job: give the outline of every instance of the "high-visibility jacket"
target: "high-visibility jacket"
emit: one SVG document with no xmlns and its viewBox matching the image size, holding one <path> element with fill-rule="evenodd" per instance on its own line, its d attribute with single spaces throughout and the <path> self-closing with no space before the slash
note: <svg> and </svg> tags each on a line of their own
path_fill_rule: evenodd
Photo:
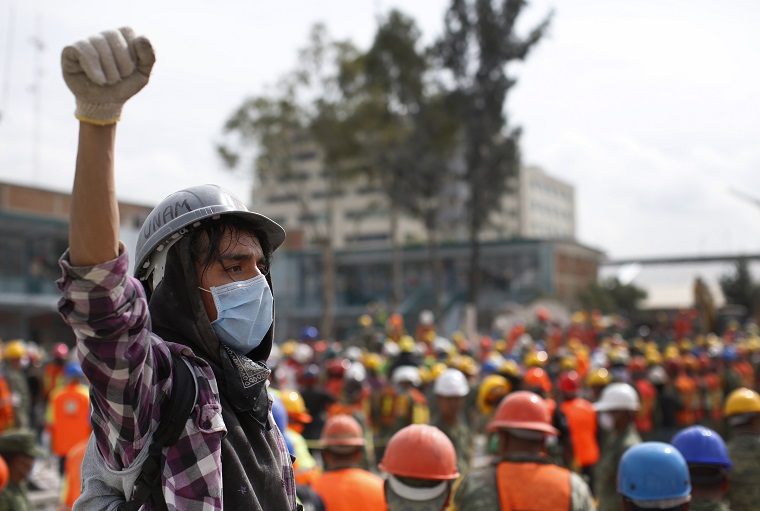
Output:
<svg viewBox="0 0 760 511">
<path fill-rule="evenodd" d="M 704 395 L 704 408 L 708 418 L 714 421 L 721 421 L 723 417 L 723 393 L 722 384 L 720 376 L 711 372 L 703 375 Z"/>
<path fill-rule="evenodd" d="M 43 397 L 48 400 L 51 392 L 55 389 L 64 384 L 64 364 L 54 361 L 47 364 L 44 369 L 43 376 Z"/>
<path fill-rule="evenodd" d="M 637 429 L 640 433 L 646 433 L 652 431 L 653 427 L 653 417 L 657 395 L 657 390 L 647 379 L 641 378 L 635 382 L 635 386 L 640 398 L 640 407 L 636 417 L 635 422 Z"/>
<path fill-rule="evenodd" d="M 357 468 L 343 468 L 345 469 L 329 470 L 323 473 L 312 483 L 312 487 L 322 499 L 326 511 L 353 511 L 360 508 L 364 511 L 385 511 L 387 507 L 385 501 L 383 479 L 373 473 Z"/>
<path fill-rule="evenodd" d="M 294 455 L 296 459 L 293 465 L 295 479 L 298 484 L 310 484 L 319 474 L 319 466 L 309 451 L 306 441 L 302 435 L 289 427 L 284 434 L 289 438 L 294 448 Z"/>
<path fill-rule="evenodd" d="M 46 424 L 51 436 L 51 451 L 58 456 L 65 456 L 72 447 L 78 443 L 89 438 L 92 431 L 90 423 L 90 404 L 88 387 L 77 382 L 72 382 L 63 387 L 54 390 L 51 394 L 47 412 Z"/>
<path fill-rule="evenodd" d="M 64 472 L 61 490 L 61 511 L 68 511 L 72 509 L 74 503 L 81 493 L 81 469 L 82 463 L 88 442 L 88 440 L 84 440 L 71 448 L 66 456 Z"/>
<path fill-rule="evenodd" d="M 552 464 L 503 462 L 497 466 L 497 484 L 501 511 L 521 511 L 525 510 L 550 511 L 569 510 L 571 503 L 571 476 L 569 470 Z"/>
<path fill-rule="evenodd" d="M 563 402 L 559 407 L 567 419 L 570 431 L 570 437 L 572 442 L 574 458 L 579 467 L 584 467 L 593 465 L 599 460 L 599 448 L 597 440 L 597 414 L 591 402 L 581 398 L 574 398 Z"/>
<path fill-rule="evenodd" d="M 12 398 L 10 389 L 4 377 L 0 376 L 0 432 L 2 432 L 13 427 L 14 423 L 14 411 Z"/>
<path fill-rule="evenodd" d="M 681 374 L 676 379 L 674 384 L 684 407 L 676 413 L 676 424 L 683 427 L 692 425 L 696 422 L 697 416 L 697 411 L 699 407 L 699 397 L 698 386 L 695 380 L 691 377 L 685 374 Z"/>
</svg>

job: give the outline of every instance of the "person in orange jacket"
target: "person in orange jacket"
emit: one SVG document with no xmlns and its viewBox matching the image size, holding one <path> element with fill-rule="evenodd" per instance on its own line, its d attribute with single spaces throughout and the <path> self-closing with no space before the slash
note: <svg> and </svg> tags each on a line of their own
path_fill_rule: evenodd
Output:
<svg viewBox="0 0 760 511">
<path fill-rule="evenodd" d="M 499 433 L 499 463 L 474 469 L 463 477 L 455 486 L 451 511 L 464 511 L 480 509 L 497 510 L 529 509 L 539 511 L 569 510 L 574 511 L 591 511 L 596 509 L 588 486 L 579 475 L 552 463 L 545 453 L 546 436 L 555 436 L 559 433 L 552 425 L 547 405 L 539 395 L 528 391 L 516 391 L 505 397 L 501 402 L 488 429 Z"/>
<path fill-rule="evenodd" d="M 61 505 L 58 511 L 72 511 L 74 503 L 81 493 L 81 468 L 84 456 L 89 439 L 85 439 L 74 445 L 68 452 L 65 458 L 64 466 L 64 470 L 61 487 Z"/>
<path fill-rule="evenodd" d="M 53 346 L 51 353 L 53 359 L 45 365 L 43 372 L 42 392 L 44 400 L 47 401 L 52 391 L 64 383 L 64 370 L 69 352 L 68 346 L 63 343 L 58 343 Z"/>
<path fill-rule="evenodd" d="M 448 508 L 453 483 L 460 475 L 457 465 L 455 448 L 447 436 L 436 427 L 425 424 L 412 424 L 403 428 L 391 437 L 378 468 L 387 474 L 384 486 L 385 497 L 389 511 L 442 511 Z"/>
<path fill-rule="evenodd" d="M 358 503 L 363 511 L 386 511 L 382 478 L 360 467 L 365 441 L 361 425 L 352 416 L 340 414 L 332 417 L 326 421 L 321 437 L 322 456 L 325 471 L 310 484 L 322 500 L 326 511 L 348 511 L 356 509 Z"/>
<path fill-rule="evenodd" d="M 646 359 L 642 356 L 634 356 L 629 364 L 629 368 L 634 386 L 639 395 L 641 404 L 635 419 L 636 428 L 645 439 L 652 439 L 654 424 L 654 411 L 656 406 L 657 394 L 657 390 L 647 377 L 647 364 Z"/>
<path fill-rule="evenodd" d="M 84 383 L 86 379 L 78 362 L 68 362 L 64 370 L 65 385 L 54 390 L 50 396 L 46 417 L 46 428 L 50 435 L 52 453 L 60 458 L 59 470 L 62 476 L 65 470 L 65 458 L 71 448 L 77 444 L 88 439 L 92 431 L 90 420 L 90 403 L 88 386 Z"/>
<path fill-rule="evenodd" d="M 566 371 L 559 376 L 558 386 L 563 398 L 560 408 L 567 420 L 571 442 L 573 447 L 572 453 L 573 457 L 571 467 L 585 476 L 592 481 L 593 468 L 599 459 L 600 453 L 597 438 L 597 414 L 591 402 L 578 396 L 581 389 L 581 378 L 576 371 Z"/>
</svg>

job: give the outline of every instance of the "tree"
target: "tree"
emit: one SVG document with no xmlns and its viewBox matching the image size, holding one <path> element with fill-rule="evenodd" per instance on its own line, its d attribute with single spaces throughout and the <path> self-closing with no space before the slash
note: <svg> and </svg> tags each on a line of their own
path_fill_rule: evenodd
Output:
<svg viewBox="0 0 760 511">
<path fill-rule="evenodd" d="M 548 30 L 551 13 L 523 39 L 516 34 L 516 21 L 527 3 L 525 0 L 503 0 L 497 4 L 494 0 L 453 0 L 446 14 L 444 34 L 437 44 L 436 52 L 444 68 L 452 74 L 453 86 L 449 95 L 450 108 L 459 114 L 464 124 L 463 146 L 466 169 L 465 179 L 469 186 L 469 198 L 467 202 L 469 239 L 470 244 L 468 305 L 470 318 L 474 318 L 480 284 L 479 260 L 480 256 L 480 233 L 487 226 L 490 215 L 499 209 L 501 199 L 507 189 L 509 178 L 517 175 L 520 162 L 518 143 L 520 129 L 509 126 L 504 108 L 509 90 L 515 85 L 516 80 L 507 76 L 505 67 L 512 61 L 525 59 L 530 51 Z"/>
<path fill-rule="evenodd" d="M 602 282 L 593 282 L 583 291 L 579 294 L 578 299 L 584 309 L 591 310 L 598 310 L 605 314 L 620 314 L 629 315 L 639 309 L 639 305 L 642 300 L 646 299 L 648 295 L 646 291 L 631 284 L 622 284 L 617 278 L 613 277 Z"/>
<path fill-rule="evenodd" d="M 432 69 L 428 51 L 420 47 L 420 33 L 412 19 L 393 9 L 381 22 L 370 49 L 342 73 L 345 97 L 350 97 L 355 104 L 354 115 L 349 121 L 362 147 L 363 159 L 370 179 L 380 184 L 386 197 L 390 212 L 391 226 L 393 283 L 392 308 L 400 304 L 402 297 L 402 266 L 400 244 L 397 232 L 398 218 L 404 212 L 421 220 L 426 229 L 434 275 L 441 275 L 440 264 L 436 248 L 438 241 L 438 219 L 443 203 L 441 193 L 449 174 L 448 169 L 456 143 L 458 120 L 451 114 L 434 84 L 427 78 Z M 436 303 L 440 303 L 440 280 L 433 279 Z"/>
<path fill-rule="evenodd" d="M 743 257 L 736 260 L 733 274 L 725 274 L 718 280 L 725 300 L 727 304 L 742 305 L 746 308 L 748 316 L 754 316 L 760 296 L 760 286 L 754 282 L 749 269 L 748 259 Z"/>
<path fill-rule="evenodd" d="M 248 99 L 231 115 L 224 125 L 225 142 L 218 147 L 218 153 L 229 168 L 246 167 L 246 154 L 254 154 L 254 164 L 251 168 L 262 184 L 275 183 L 297 199 L 301 214 L 314 242 L 321 250 L 323 270 L 321 335 L 328 339 L 332 336 L 335 298 L 334 215 L 333 201 L 345 179 L 351 175 L 350 155 L 355 155 L 356 145 L 349 126 L 344 123 L 348 104 L 342 97 L 338 71 L 346 61 L 355 60 L 357 52 L 350 43 L 331 41 L 324 26 L 317 24 L 312 28 L 309 45 L 301 51 L 298 68 L 280 80 L 276 93 L 270 96 L 264 95 Z M 320 151 L 327 179 L 322 211 L 316 211 L 301 177 L 303 170 L 294 157 L 305 144 L 316 144 Z"/>
</svg>

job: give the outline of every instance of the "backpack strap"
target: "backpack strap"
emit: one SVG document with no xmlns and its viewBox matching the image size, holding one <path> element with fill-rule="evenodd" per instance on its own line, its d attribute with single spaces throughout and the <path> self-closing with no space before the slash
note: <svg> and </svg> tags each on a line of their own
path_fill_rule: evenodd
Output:
<svg viewBox="0 0 760 511">
<path fill-rule="evenodd" d="M 150 499 L 155 509 L 163 510 L 167 509 L 162 490 L 161 478 L 162 470 L 161 456 L 163 448 L 176 444 L 194 407 L 196 397 L 194 376 L 184 359 L 178 355 L 172 353 L 173 364 L 172 383 L 172 391 L 163 410 L 159 424 L 153 435 L 149 448 L 149 454 L 142 466 L 142 470 L 135 483 L 130 501 L 118 506 L 118 511 L 137 511 Z"/>
</svg>

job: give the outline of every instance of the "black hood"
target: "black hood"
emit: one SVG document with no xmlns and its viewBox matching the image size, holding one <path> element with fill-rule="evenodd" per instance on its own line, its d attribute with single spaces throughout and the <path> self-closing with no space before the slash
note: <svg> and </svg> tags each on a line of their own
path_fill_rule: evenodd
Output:
<svg viewBox="0 0 760 511">
<path fill-rule="evenodd" d="M 220 354 L 221 345 L 210 323 L 202 302 L 193 264 L 190 258 L 189 238 L 183 238 L 171 247 L 167 256 L 164 277 L 152 293 L 149 304 L 153 332 L 165 340 L 189 346 L 199 356 L 209 361 L 213 366 L 222 367 L 223 363 Z M 274 317 L 272 325 L 259 346 L 246 355 L 253 361 L 265 363 L 271 351 L 274 328 Z M 266 279 L 272 290 L 271 274 L 267 274 Z"/>
</svg>

